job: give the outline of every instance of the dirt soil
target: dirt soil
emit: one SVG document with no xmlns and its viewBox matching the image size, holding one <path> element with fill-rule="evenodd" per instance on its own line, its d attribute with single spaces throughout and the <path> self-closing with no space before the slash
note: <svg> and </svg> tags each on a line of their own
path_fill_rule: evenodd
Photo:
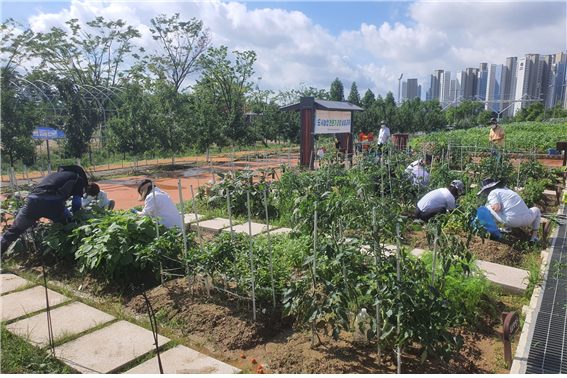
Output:
<svg viewBox="0 0 567 378">
<path fill-rule="evenodd" d="M 247 372 L 255 372 L 255 365 L 249 361 L 254 357 L 267 373 L 301 374 L 328 373 L 359 373 L 368 374 L 396 372 L 396 360 L 393 350 L 382 352 L 382 365 L 378 367 L 376 344 L 361 345 L 355 344 L 351 333 L 342 332 L 338 342 L 323 333 L 318 333 L 322 343 L 311 350 L 310 333 L 293 329 L 294 319 L 290 317 L 281 318 L 282 309 L 258 306 L 257 321 L 253 322 L 251 305 L 213 292 L 209 298 L 202 287 L 194 295 L 190 295 L 186 280 L 178 279 L 149 291 L 147 295 L 153 307 L 158 313 L 158 322 L 177 325 L 181 336 L 190 340 L 191 346 L 216 357 Z M 501 326 L 487 323 L 481 333 L 473 333 L 466 329 L 461 331 L 466 343 L 449 364 L 431 356 L 421 365 L 419 347 L 411 348 L 402 355 L 402 373 L 508 373 L 498 357 L 502 355 Z M 139 295 L 125 301 L 124 306 L 137 315 L 146 315 L 146 305 L 143 296 Z"/>
</svg>

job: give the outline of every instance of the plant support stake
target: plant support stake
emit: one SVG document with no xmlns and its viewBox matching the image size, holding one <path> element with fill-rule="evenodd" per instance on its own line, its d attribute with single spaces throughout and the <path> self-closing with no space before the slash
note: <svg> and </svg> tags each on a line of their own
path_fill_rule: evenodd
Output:
<svg viewBox="0 0 567 378">
<path fill-rule="evenodd" d="M 397 246 L 396 261 L 396 267 L 398 287 L 398 294 L 397 298 L 399 302 L 400 296 L 400 287 L 399 289 L 400 281 L 400 240 L 399 227 L 399 223 L 396 223 L 396 242 Z M 397 359 L 397 374 L 401 374 L 401 356 L 400 345 L 398 344 L 396 349 Z M 396 331 L 399 336 L 401 327 L 400 326 L 400 316 L 398 313 L 397 318 L 397 324 Z"/>
<path fill-rule="evenodd" d="M 151 182 L 152 186 L 153 200 L 155 215 L 154 215 L 156 227 L 156 237 L 158 240 L 160 236 L 159 233 L 159 226 L 157 213 L 156 196 L 154 181 L 152 180 Z M 164 282 L 163 279 L 163 270 L 161 262 L 160 263 L 160 276 L 162 286 Z"/>
<path fill-rule="evenodd" d="M 184 204 L 182 196 L 181 178 L 180 180 L 179 178 L 178 183 L 179 198 L 180 204 L 180 214 L 182 221 L 182 229 L 184 248 L 184 257 L 187 258 L 187 242 L 185 225 L 184 208 Z M 189 292 L 191 292 L 191 285 L 189 277 L 189 270 L 187 266 L 186 267 L 186 271 L 188 282 Z"/>
<path fill-rule="evenodd" d="M 315 201 L 314 204 L 314 245 L 313 266 L 313 289 L 315 292 L 316 280 L 316 268 L 317 248 L 317 201 Z"/>
<path fill-rule="evenodd" d="M 517 178 L 517 182 L 516 191 L 520 190 L 519 189 L 520 170 L 521 162 L 521 160 L 523 159 L 519 158 L 518 171 Z"/>
<path fill-rule="evenodd" d="M 196 203 L 195 199 L 192 185 L 190 185 L 191 192 L 192 198 L 195 217 L 196 225 L 200 246 L 201 255 L 204 255 L 202 240 L 197 211 L 196 207 Z M 208 296 L 210 296 L 210 290 L 207 276 L 205 276 L 205 284 Z"/>
<path fill-rule="evenodd" d="M 274 281 L 273 268 L 272 254 L 270 237 L 269 214 L 268 214 L 267 191 L 268 190 L 264 189 L 265 212 L 266 213 L 267 235 L 268 247 L 270 263 L 271 283 L 272 287 L 273 305 L 275 309 L 276 307 L 276 301 Z"/>
<path fill-rule="evenodd" d="M 376 307 L 376 323 L 377 345 L 377 356 L 378 366 L 382 365 L 381 364 L 381 359 L 380 336 L 380 307 L 378 302 L 379 288 L 379 284 L 377 279 L 376 284 L 376 291 L 377 299 L 376 297 L 377 302 Z M 379 262 L 378 255 L 379 251 L 378 250 L 378 243 L 375 238 L 374 243 L 374 247 L 375 265 L 377 276 L 378 277 L 379 270 L 378 265 L 378 260 Z M 376 206 L 373 209 L 373 226 L 374 238 L 377 234 L 376 221 Z"/>
<path fill-rule="evenodd" d="M 250 191 L 247 191 L 247 198 L 248 216 L 249 230 L 250 252 L 251 274 L 252 293 L 253 313 L 253 318 L 256 322 L 256 314 L 255 291 L 254 271 L 253 250 L 252 234 L 251 225 L 250 202 Z"/>
</svg>

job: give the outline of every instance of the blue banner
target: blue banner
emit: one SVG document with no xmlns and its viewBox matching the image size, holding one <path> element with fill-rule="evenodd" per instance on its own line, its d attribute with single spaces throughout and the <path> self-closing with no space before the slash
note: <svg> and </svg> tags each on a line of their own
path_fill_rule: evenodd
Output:
<svg viewBox="0 0 567 378">
<path fill-rule="evenodd" d="M 35 129 L 33 133 L 33 137 L 36 139 L 62 139 L 66 138 L 65 134 L 60 130 L 56 130 L 52 128 L 44 127 L 40 127 Z"/>
</svg>

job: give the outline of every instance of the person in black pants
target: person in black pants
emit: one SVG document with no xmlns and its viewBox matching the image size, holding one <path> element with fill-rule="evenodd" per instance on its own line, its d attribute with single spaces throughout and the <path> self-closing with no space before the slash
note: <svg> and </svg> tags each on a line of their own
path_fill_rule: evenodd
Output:
<svg viewBox="0 0 567 378">
<path fill-rule="evenodd" d="M 71 214 L 69 212 L 65 206 L 65 201 L 72 195 L 72 211 L 75 212 L 81 208 L 82 204 L 82 195 L 86 191 L 88 184 L 87 176 L 82 168 L 78 166 L 61 166 L 57 172 L 51 173 L 44 177 L 34 189 L 30 192 L 22 209 L 18 214 L 12 225 L 8 228 L 0 238 L 1 249 L 1 253 L 4 254 L 12 243 L 29 228 L 33 226 L 41 217 L 46 218 L 58 223 L 66 223 Z"/>
</svg>

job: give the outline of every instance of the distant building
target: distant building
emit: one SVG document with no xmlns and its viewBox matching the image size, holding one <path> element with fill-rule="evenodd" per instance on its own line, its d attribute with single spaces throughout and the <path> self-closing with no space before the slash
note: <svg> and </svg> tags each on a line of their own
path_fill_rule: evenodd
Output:
<svg viewBox="0 0 567 378">
<path fill-rule="evenodd" d="M 465 100 L 473 100 L 477 92 L 477 88 L 478 68 L 465 68 L 464 87 L 461 91 Z"/>
<path fill-rule="evenodd" d="M 541 83 L 538 83 L 539 69 L 539 54 L 526 54 L 524 58 L 519 58 L 518 63 L 515 100 L 523 100 L 514 103 L 514 114 L 522 108 L 529 106 L 534 100 L 539 99 L 539 96 Z"/>
<path fill-rule="evenodd" d="M 418 81 L 417 77 L 412 79 L 408 79 L 407 82 L 407 99 L 411 101 L 417 97 L 421 97 L 420 96 L 419 90 L 420 86 L 418 86 Z"/>
<path fill-rule="evenodd" d="M 432 99 L 435 99 L 440 100 L 441 79 L 444 72 L 444 70 L 435 70 L 433 75 L 432 88 Z"/>
<path fill-rule="evenodd" d="M 464 100 L 464 88 L 466 76 L 465 71 L 457 71 L 456 79 L 455 92 L 455 99 L 458 104 Z"/>
<path fill-rule="evenodd" d="M 451 81 L 450 79 L 450 88 L 449 101 L 454 102 L 456 98 L 456 79 L 452 79 Z"/>
<path fill-rule="evenodd" d="M 401 94 L 401 102 L 403 102 L 408 99 L 407 94 L 407 81 L 403 81 L 402 83 Z"/>
<path fill-rule="evenodd" d="M 562 104 L 565 97 L 565 91 L 567 60 L 567 54 L 561 52 L 553 55 L 553 64 L 551 65 L 549 83 L 546 99 L 546 109 L 552 108 L 554 106 L 559 103 Z"/>
<path fill-rule="evenodd" d="M 427 101 L 431 100 L 432 98 L 432 87 L 434 78 L 431 74 L 426 76 L 426 78 L 424 86 L 424 91 L 423 95 L 422 100 Z"/>
<path fill-rule="evenodd" d="M 517 67 L 518 57 L 508 57 L 505 64 L 503 68 L 502 77 L 502 82 L 500 92 L 500 96 L 502 100 L 515 100 L 516 85 L 517 71 Z M 502 112 L 501 117 L 508 117 L 513 116 L 514 112 L 514 107 L 512 102 L 503 102 L 500 108 Z"/>
<path fill-rule="evenodd" d="M 479 63 L 479 71 L 488 71 L 488 63 Z"/>
<path fill-rule="evenodd" d="M 479 70 L 477 76 L 477 86 L 475 96 L 475 100 L 478 101 L 485 101 L 487 96 L 486 93 L 487 88 L 488 72 L 487 70 Z"/>
<path fill-rule="evenodd" d="M 486 101 L 488 101 L 485 106 L 485 109 L 491 111 L 499 113 L 500 109 L 504 109 L 499 102 L 501 100 L 502 74 L 504 69 L 504 65 L 489 64 L 491 65 L 488 68 L 487 74 L 486 95 Z"/>
<path fill-rule="evenodd" d="M 450 98 L 451 73 L 450 71 L 445 71 L 441 74 L 440 81 L 440 102 L 443 103 L 447 103 L 451 101 Z"/>
</svg>

